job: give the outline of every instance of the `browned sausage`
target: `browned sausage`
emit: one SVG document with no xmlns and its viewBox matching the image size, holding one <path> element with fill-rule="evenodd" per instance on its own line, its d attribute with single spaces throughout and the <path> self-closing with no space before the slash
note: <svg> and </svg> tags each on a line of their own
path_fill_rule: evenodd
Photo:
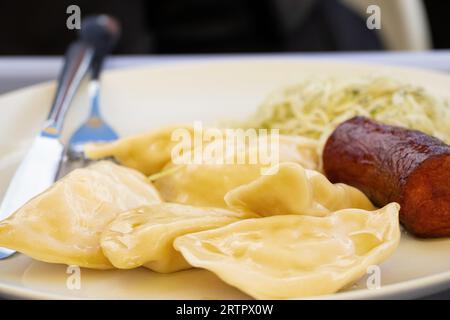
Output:
<svg viewBox="0 0 450 320">
<path fill-rule="evenodd" d="M 323 152 L 323 161 L 325 174 L 333 182 L 342 182 L 353 186 L 364 192 L 376 206 L 382 206 L 390 202 L 397 202 L 401 205 L 400 219 L 406 229 L 417 236 L 426 237 L 450 237 L 450 147 L 438 139 L 417 131 L 381 124 L 363 117 L 354 117 L 338 126 L 328 139 Z"/>
</svg>

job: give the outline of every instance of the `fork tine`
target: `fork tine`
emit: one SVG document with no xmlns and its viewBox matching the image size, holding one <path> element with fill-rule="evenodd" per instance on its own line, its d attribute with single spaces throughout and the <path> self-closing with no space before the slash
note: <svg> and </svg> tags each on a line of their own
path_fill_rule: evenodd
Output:
<svg viewBox="0 0 450 320">
<path fill-rule="evenodd" d="M 89 86 L 90 108 L 90 114 L 88 118 L 75 132 L 70 138 L 66 154 L 66 158 L 62 166 L 61 173 L 59 176 L 66 174 L 75 168 L 83 167 L 93 162 L 86 158 L 83 151 L 84 147 L 87 143 L 98 142 L 108 142 L 118 139 L 118 135 L 104 120 L 101 115 L 99 104 L 99 96 L 100 90 L 99 81 L 100 73 L 102 69 L 103 61 L 106 56 L 112 49 L 117 42 L 120 35 L 120 24 L 113 18 L 105 15 L 88 17 L 84 20 L 82 30 L 80 34 L 81 38 L 89 43 L 93 43 L 96 47 L 95 56 L 91 66 L 91 80 Z"/>
<path fill-rule="evenodd" d="M 84 156 L 83 152 L 84 144 L 92 142 L 109 142 L 118 139 L 118 135 L 102 118 L 99 108 L 99 84 L 97 80 L 92 80 L 89 86 L 90 99 L 91 103 L 91 112 L 88 119 L 86 120 L 84 124 L 79 127 L 72 136 L 69 141 L 68 155 L 70 159 L 77 159 Z"/>
</svg>

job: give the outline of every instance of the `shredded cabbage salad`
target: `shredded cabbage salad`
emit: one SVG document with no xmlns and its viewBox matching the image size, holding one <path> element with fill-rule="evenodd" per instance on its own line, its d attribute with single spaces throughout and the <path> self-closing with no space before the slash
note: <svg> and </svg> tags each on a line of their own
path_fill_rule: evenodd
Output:
<svg viewBox="0 0 450 320">
<path fill-rule="evenodd" d="M 420 87 L 402 83 L 390 78 L 378 77 L 371 79 L 365 79 L 354 82 L 344 82 L 331 79 L 313 79 L 273 92 L 261 105 L 255 115 L 243 122 L 236 125 L 245 128 L 280 128 L 280 133 L 292 135 L 299 135 L 315 139 L 319 142 L 320 151 L 327 138 L 338 124 L 354 116 L 359 115 L 365 116 L 387 124 L 405 127 L 418 130 L 434 136 L 450 145 L 450 107 L 447 101 L 433 96 Z"/>
</svg>

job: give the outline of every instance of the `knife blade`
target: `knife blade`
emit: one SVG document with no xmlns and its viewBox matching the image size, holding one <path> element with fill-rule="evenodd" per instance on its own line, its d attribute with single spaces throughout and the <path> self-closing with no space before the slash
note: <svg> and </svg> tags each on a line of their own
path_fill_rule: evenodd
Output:
<svg viewBox="0 0 450 320">
<path fill-rule="evenodd" d="M 40 135 L 34 139 L 30 149 L 19 166 L 9 185 L 0 208 L 0 221 L 6 218 L 18 209 L 29 200 L 38 194 L 44 191 L 54 183 L 64 151 L 64 145 L 57 139 Z"/>
<path fill-rule="evenodd" d="M 34 140 L 29 151 L 19 166 L 9 185 L 0 207 L 0 222 L 8 217 L 32 198 L 44 191 L 54 183 L 64 154 L 64 146 L 59 140 L 65 116 L 72 100 L 83 78 L 89 69 L 93 59 L 94 51 L 91 45 L 82 41 L 78 41 L 71 44 L 65 56 L 64 66 L 58 80 L 58 85 L 51 109 L 48 117 L 41 132 Z M 0 259 L 3 259 L 13 254 L 16 251 L 4 248 L 0 248 Z"/>
</svg>

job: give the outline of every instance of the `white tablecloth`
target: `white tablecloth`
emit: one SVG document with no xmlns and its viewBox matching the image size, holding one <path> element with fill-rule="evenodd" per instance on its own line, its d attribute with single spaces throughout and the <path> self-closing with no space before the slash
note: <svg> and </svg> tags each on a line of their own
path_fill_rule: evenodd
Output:
<svg viewBox="0 0 450 320">
<path fill-rule="evenodd" d="M 150 65 L 169 63 L 174 63 L 186 61 L 224 59 L 250 59 L 255 57 L 266 58 L 277 58 L 296 59 L 300 58 L 309 59 L 331 59 L 343 61 L 349 61 L 381 64 L 410 66 L 450 72 L 450 51 L 450 50 L 437 51 L 406 53 L 349 53 L 289 54 L 225 55 L 183 55 L 161 56 L 115 56 L 109 59 L 106 64 L 106 69 L 113 69 L 133 66 Z M 29 85 L 56 78 L 62 63 L 62 57 L 0 57 L 0 93 L 5 92 Z"/>
</svg>

